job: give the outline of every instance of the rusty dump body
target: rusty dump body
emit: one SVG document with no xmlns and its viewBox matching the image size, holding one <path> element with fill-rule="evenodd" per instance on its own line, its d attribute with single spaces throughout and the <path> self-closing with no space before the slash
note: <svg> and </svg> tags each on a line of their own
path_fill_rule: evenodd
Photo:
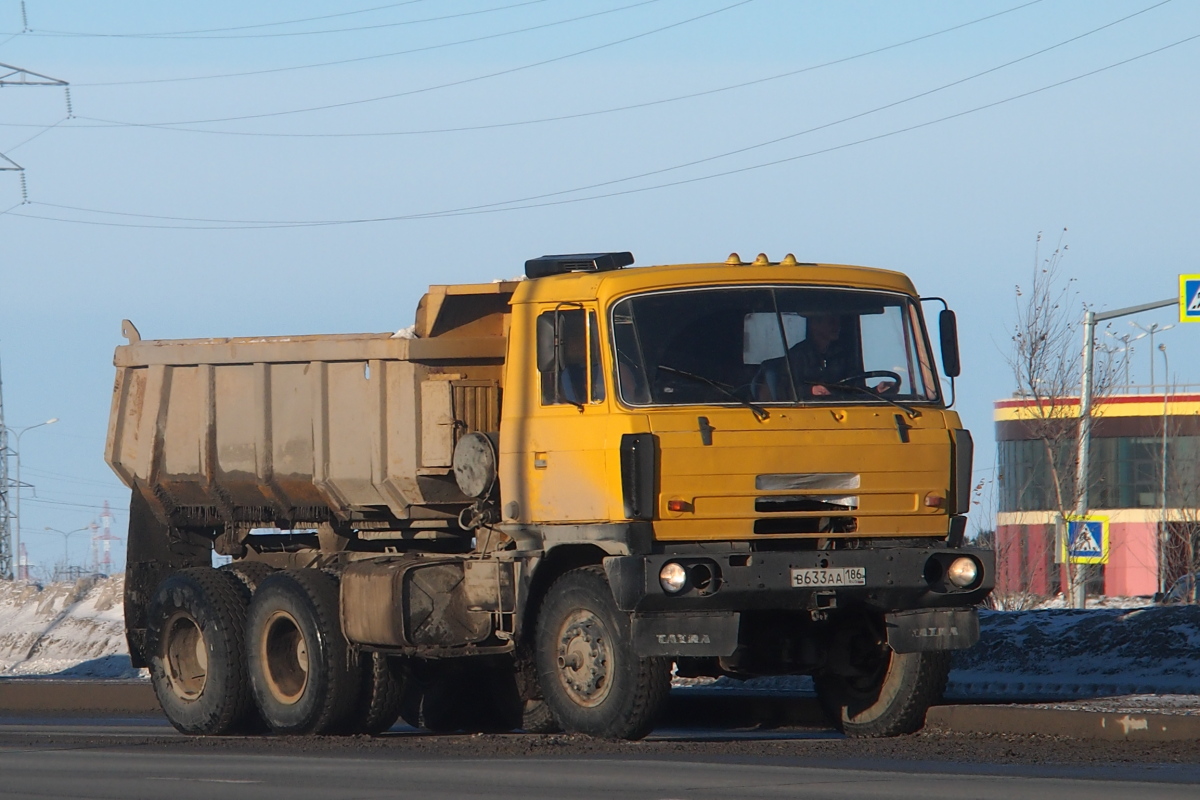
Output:
<svg viewBox="0 0 1200 800">
<path fill-rule="evenodd" d="M 504 317 L 514 284 L 498 283 L 475 286 L 434 287 L 421 303 L 412 339 L 380 334 L 142 341 L 135 338 L 115 352 L 117 375 L 106 453 L 107 461 L 126 484 L 141 491 L 161 518 L 179 526 L 225 525 L 236 528 L 295 527 L 340 520 L 361 526 L 419 530 L 445 528 L 469 501 L 456 486 L 450 470 L 454 444 L 466 432 L 498 430 L 505 343 Z"/>
</svg>

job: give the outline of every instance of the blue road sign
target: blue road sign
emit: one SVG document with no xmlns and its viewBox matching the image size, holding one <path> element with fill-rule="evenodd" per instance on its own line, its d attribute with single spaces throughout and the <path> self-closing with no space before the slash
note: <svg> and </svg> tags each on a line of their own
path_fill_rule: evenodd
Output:
<svg viewBox="0 0 1200 800">
<path fill-rule="evenodd" d="M 1200 275 L 1194 274 L 1184 274 L 1179 276 L 1180 282 L 1179 305 L 1180 322 L 1200 322 Z"/>
<path fill-rule="evenodd" d="M 1101 516 L 1067 518 L 1067 535 L 1063 545 L 1066 551 L 1064 561 L 1080 564 L 1104 564 L 1108 562 L 1109 552 L 1109 518 Z"/>
</svg>

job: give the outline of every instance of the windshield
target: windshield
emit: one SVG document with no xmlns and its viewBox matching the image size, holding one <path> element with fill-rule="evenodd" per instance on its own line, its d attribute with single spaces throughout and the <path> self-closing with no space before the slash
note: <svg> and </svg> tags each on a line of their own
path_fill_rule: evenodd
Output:
<svg viewBox="0 0 1200 800">
<path fill-rule="evenodd" d="M 845 289 L 778 287 L 699 289 L 653 293 L 627 298 L 613 305 L 611 321 L 615 347 L 618 389 L 623 402 L 632 405 L 726 404 L 742 402 L 769 404 L 922 401 L 938 400 L 937 378 L 915 304 L 906 295 Z"/>
</svg>

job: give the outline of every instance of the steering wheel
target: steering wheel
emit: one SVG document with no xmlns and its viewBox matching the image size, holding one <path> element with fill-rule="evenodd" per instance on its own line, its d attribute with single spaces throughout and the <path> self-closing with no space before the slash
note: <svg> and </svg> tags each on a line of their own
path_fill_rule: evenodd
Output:
<svg viewBox="0 0 1200 800">
<path fill-rule="evenodd" d="M 872 370 L 852 375 L 837 382 L 840 383 L 849 384 L 855 381 L 866 380 L 872 378 L 885 378 L 892 381 L 892 386 L 883 391 L 890 393 L 898 391 L 902 381 L 901 375 L 892 371 L 884 370 Z M 879 391 L 878 387 L 874 387 L 871 391 Z"/>
</svg>

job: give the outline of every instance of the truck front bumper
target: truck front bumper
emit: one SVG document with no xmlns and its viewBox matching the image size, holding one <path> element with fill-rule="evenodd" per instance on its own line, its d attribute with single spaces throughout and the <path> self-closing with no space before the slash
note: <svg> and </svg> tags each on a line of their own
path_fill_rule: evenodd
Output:
<svg viewBox="0 0 1200 800">
<path fill-rule="evenodd" d="M 995 554 L 989 550 L 899 547 L 840 551 L 666 554 L 610 557 L 603 562 L 619 609 L 631 612 L 635 645 L 641 655 L 728 655 L 737 645 L 743 612 L 810 611 L 814 620 L 841 609 L 866 608 L 884 615 L 889 645 L 899 652 L 958 649 L 972 645 L 978 637 L 978 622 L 973 607 L 994 588 Z M 973 561 L 978 575 L 965 587 L 955 586 L 947 574 L 954 560 L 965 557 Z M 688 577 L 682 589 L 673 593 L 663 588 L 659 579 L 661 569 L 672 561 L 682 566 Z"/>
<path fill-rule="evenodd" d="M 815 610 L 861 604 L 883 611 L 971 607 L 988 595 L 995 584 L 995 552 L 971 548 L 956 549 L 895 547 L 879 549 L 784 552 L 659 554 L 609 557 L 603 562 L 619 609 L 634 612 L 782 610 Z M 975 581 L 964 588 L 953 585 L 946 573 L 952 563 L 959 557 L 972 558 L 978 571 Z M 686 569 L 689 578 L 683 589 L 672 594 L 664 589 L 658 580 L 663 567 L 673 561 Z"/>
</svg>

